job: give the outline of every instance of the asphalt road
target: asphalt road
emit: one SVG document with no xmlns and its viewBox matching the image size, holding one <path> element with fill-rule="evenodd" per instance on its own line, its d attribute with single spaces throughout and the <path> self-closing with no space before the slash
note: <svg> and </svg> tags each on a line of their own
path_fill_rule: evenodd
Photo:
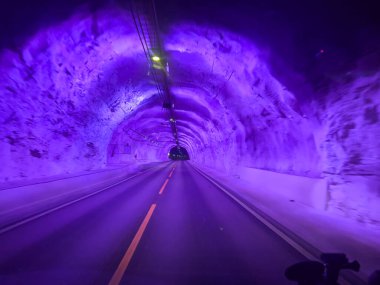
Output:
<svg viewBox="0 0 380 285">
<path fill-rule="evenodd" d="M 53 212 L 0 235 L 0 284 L 44 285 L 75 284 L 107 284 L 170 285 L 203 284 L 207 285 L 238 284 L 257 284 L 268 285 L 295 284 L 286 280 L 283 274 L 286 267 L 304 259 L 300 254 L 197 172 L 186 162 L 165 164 L 101 193 Z"/>
</svg>

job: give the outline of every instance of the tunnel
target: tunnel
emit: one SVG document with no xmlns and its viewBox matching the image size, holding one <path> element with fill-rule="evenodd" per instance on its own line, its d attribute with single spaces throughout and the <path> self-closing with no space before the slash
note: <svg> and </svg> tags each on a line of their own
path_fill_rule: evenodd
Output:
<svg viewBox="0 0 380 285">
<path fill-rule="evenodd" d="M 306 260 L 322 262 L 321 253 L 344 253 L 350 261 L 357 259 L 361 264 L 360 272 L 341 275 L 348 284 L 363 284 L 380 265 L 380 37 L 380 20 L 376 1 L 318 1 L 242 0 L 230 1 L 130 0 L 28 1 L 17 0 L 0 4 L 0 158 L 0 284 L 180 284 L 296 284 L 283 276 L 287 266 Z"/>
<path fill-rule="evenodd" d="M 168 156 L 171 160 L 189 160 L 190 158 L 187 150 L 186 149 L 186 148 L 179 146 L 175 146 L 170 149 Z"/>
</svg>

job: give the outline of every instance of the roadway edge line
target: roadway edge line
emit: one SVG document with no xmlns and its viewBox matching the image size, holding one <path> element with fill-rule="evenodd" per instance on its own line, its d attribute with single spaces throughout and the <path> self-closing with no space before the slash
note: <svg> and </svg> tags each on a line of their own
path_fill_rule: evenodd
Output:
<svg viewBox="0 0 380 285">
<path fill-rule="evenodd" d="M 86 199 L 96 195 L 107 190 L 125 182 L 134 178 L 142 175 L 154 169 L 150 168 L 144 171 L 128 177 L 120 181 L 108 186 L 91 193 L 85 195 L 76 199 L 69 201 L 57 206 L 39 213 L 30 216 L 25 218 L 20 221 L 17 221 L 9 225 L 5 225 L 4 227 L 0 229 L 0 235 L 5 233 L 18 227 L 28 223 L 49 214 L 66 207 Z"/>
<path fill-rule="evenodd" d="M 319 257 L 322 252 L 302 239 L 284 226 L 279 227 L 279 222 L 273 223 L 273 218 L 270 218 L 260 210 L 259 210 L 250 203 L 244 199 L 235 194 L 232 194 L 230 190 L 215 179 L 211 177 L 207 174 L 194 165 L 190 164 L 193 169 L 195 170 L 207 180 L 215 186 L 257 219 L 268 228 L 271 230 L 282 239 L 298 252 L 302 255 L 311 260 L 321 261 Z M 367 284 L 361 277 L 350 272 L 341 272 L 340 279 L 341 285 L 363 285 Z M 312 251 L 317 251 L 318 255 L 305 248 L 301 243 L 303 243 L 312 248 Z M 302 242 L 296 241 L 294 237 Z M 290 232 L 293 238 L 289 236 Z M 349 280 L 354 279 L 356 280 Z"/>
<path fill-rule="evenodd" d="M 69 176 L 60 178 L 52 179 L 50 180 L 37 182 L 23 185 L 19 185 L 13 186 L 6 188 L 0 188 L 0 191 L 5 191 L 9 190 L 23 187 L 28 186 L 34 185 L 45 184 L 53 182 L 60 181 L 68 179 L 86 176 L 98 173 L 101 173 L 111 171 L 116 169 L 116 168 L 114 169 L 105 169 L 96 171 L 89 173 L 85 173 L 77 175 Z M 152 167 L 148 169 L 151 169 L 155 167 Z"/>
<path fill-rule="evenodd" d="M 210 182 L 236 202 L 243 208 L 251 214 L 263 224 L 284 240 L 291 246 L 304 256 L 309 259 L 316 260 L 315 255 L 306 250 L 301 246 L 290 238 L 286 234 L 271 223 L 265 218 L 233 194 L 211 178 L 207 176 L 199 170 L 194 167 L 197 172 L 199 173 Z"/>
<path fill-rule="evenodd" d="M 47 202 L 57 200 L 55 199 L 60 198 L 68 195 L 77 193 L 78 191 L 87 190 L 90 188 L 96 187 L 102 184 L 102 182 L 100 182 L 93 185 L 66 192 L 53 196 L 50 197 L 43 200 L 39 200 L 28 204 L 26 205 L 16 207 L 11 209 L 6 212 L 2 212 L 1 215 L 8 215 L 23 209 L 36 205 L 40 204 L 42 202 Z"/>
</svg>

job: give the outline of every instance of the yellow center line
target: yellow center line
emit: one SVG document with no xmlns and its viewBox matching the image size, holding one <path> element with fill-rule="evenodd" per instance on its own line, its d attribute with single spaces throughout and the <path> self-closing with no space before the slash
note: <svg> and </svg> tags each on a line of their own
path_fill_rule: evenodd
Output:
<svg viewBox="0 0 380 285">
<path fill-rule="evenodd" d="M 156 207 L 156 204 L 152 204 L 148 212 L 139 228 L 130 245 L 122 259 L 117 269 L 109 283 L 109 285 L 116 285 L 120 284 L 120 282 L 130 262 L 137 247 L 146 228 L 149 222 Z"/>
<path fill-rule="evenodd" d="M 169 178 L 171 178 L 174 172 L 175 168 L 174 166 L 173 168 L 169 175 Z"/>
<path fill-rule="evenodd" d="M 169 181 L 169 179 L 167 178 L 161 188 L 159 192 L 160 196 L 162 194 Z"/>
</svg>

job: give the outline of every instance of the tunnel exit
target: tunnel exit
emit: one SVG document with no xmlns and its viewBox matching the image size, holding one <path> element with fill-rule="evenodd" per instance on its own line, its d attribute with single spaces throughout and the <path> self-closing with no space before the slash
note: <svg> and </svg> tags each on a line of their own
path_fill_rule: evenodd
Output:
<svg viewBox="0 0 380 285">
<path fill-rule="evenodd" d="M 184 147 L 178 146 L 176 146 L 171 148 L 168 154 L 168 157 L 172 160 L 190 160 L 190 159 L 189 155 L 187 151 Z"/>
</svg>

